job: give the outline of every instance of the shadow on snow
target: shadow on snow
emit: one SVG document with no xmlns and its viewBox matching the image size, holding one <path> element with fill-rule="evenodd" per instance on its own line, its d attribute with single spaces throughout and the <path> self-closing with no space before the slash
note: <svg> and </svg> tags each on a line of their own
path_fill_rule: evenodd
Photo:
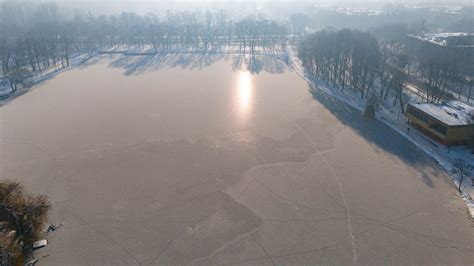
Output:
<svg viewBox="0 0 474 266">
<path fill-rule="evenodd" d="M 362 136 L 365 140 L 374 145 L 378 148 L 397 157 L 405 163 L 411 166 L 421 172 L 420 178 L 423 183 L 429 187 L 435 187 L 431 176 L 443 176 L 439 174 L 444 172 L 437 163 L 420 149 L 393 129 L 379 121 L 374 119 L 368 119 L 364 118 L 362 112 L 343 102 L 332 96 L 326 94 L 309 83 L 311 95 L 336 117 L 343 124 L 351 127 L 358 135 Z M 448 178 L 442 181 L 449 183 Z"/>
<path fill-rule="evenodd" d="M 153 55 L 122 55 L 112 60 L 109 65 L 111 67 L 124 69 L 124 76 L 137 75 L 146 72 L 159 70 L 163 68 L 178 68 L 190 70 L 200 69 L 208 67 L 221 60 L 231 61 L 234 70 L 245 70 L 257 75 L 262 71 L 270 73 L 283 73 L 289 70 L 291 65 L 274 55 L 256 54 L 201 53 L 185 52 L 177 53 L 160 53 Z"/>
</svg>

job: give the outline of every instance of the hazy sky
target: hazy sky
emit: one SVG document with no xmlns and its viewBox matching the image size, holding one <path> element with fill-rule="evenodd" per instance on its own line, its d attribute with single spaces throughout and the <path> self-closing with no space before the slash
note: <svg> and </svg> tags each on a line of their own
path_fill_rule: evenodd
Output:
<svg viewBox="0 0 474 266">
<path fill-rule="evenodd" d="M 409 5 L 416 5 L 416 3 L 422 3 L 430 5 L 441 6 L 445 4 L 451 6 L 456 5 L 472 5 L 474 0 L 25 0 L 0 0 L 0 2 L 26 2 L 30 3 L 47 2 L 56 2 L 64 10 L 75 10 L 90 11 L 95 14 L 116 14 L 125 11 L 130 11 L 140 13 L 159 13 L 171 9 L 180 10 L 190 8 L 202 9 L 212 7 L 210 8 L 226 9 L 245 12 L 256 10 L 260 12 L 273 10 L 283 11 L 288 9 L 295 10 L 299 9 L 303 10 L 307 9 L 306 3 L 317 6 L 335 5 L 343 7 L 359 6 L 365 3 L 372 4 L 367 7 L 381 6 L 386 3 L 405 3 Z"/>
<path fill-rule="evenodd" d="M 451 3 L 455 2 L 464 3 L 474 2 L 471 0 L 405 0 L 140 0 L 136 1 L 132 0 L 25 0 L 0 0 L 0 2 L 47 2 L 70 3 L 76 3 L 80 2 L 97 3 L 101 2 L 104 3 L 184 3 L 188 2 L 199 3 L 225 2 L 240 3 L 271 2 L 280 2 L 291 3 L 295 2 L 306 3 L 337 3 L 344 2 L 348 3 L 355 2 L 380 3 L 382 2 L 391 3 L 415 3 L 413 2 L 422 3 Z"/>
</svg>

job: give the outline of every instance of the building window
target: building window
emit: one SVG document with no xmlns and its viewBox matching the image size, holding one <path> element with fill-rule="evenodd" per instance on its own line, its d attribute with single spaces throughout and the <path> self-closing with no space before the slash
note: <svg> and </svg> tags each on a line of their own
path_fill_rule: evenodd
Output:
<svg viewBox="0 0 474 266">
<path fill-rule="evenodd" d="M 435 123 L 437 124 L 434 124 L 430 125 L 430 128 L 436 131 L 444 136 L 446 136 L 447 132 L 447 128 L 445 126 Z"/>
<path fill-rule="evenodd" d="M 408 110 L 408 114 L 409 113 L 418 119 L 426 123 L 428 123 L 429 119 L 429 116 L 422 112 L 418 110 L 413 108 L 409 108 Z"/>
</svg>

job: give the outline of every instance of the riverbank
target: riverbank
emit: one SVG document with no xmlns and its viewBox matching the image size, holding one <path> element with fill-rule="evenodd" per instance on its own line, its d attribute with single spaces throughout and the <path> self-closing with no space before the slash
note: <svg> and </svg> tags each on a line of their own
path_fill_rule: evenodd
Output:
<svg viewBox="0 0 474 266">
<path fill-rule="evenodd" d="M 4 105 L 16 98 L 26 93 L 35 87 L 63 72 L 69 69 L 80 66 L 91 60 L 97 59 L 103 55 L 143 56 L 158 56 L 171 54 L 196 55 L 214 55 L 237 56 L 241 55 L 260 56 L 269 56 L 286 61 L 289 59 L 282 56 L 287 54 L 275 49 L 264 49 L 260 48 L 250 51 L 248 47 L 244 50 L 237 46 L 231 46 L 227 47 L 220 47 L 209 49 L 183 49 L 175 48 L 168 50 L 160 51 L 156 51 L 150 47 L 144 47 L 141 49 L 132 48 L 128 49 L 121 47 L 110 49 L 99 49 L 91 54 L 86 53 L 76 54 L 71 56 L 69 67 L 58 64 L 44 71 L 31 72 L 32 77 L 26 79 L 25 83 L 30 85 L 24 87 L 20 87 L 15 91 L 13 92 L 7 80 L 2 81 L 0 78 L 0 106 Z"/>
<path fill-rule="evenodd" d="M 78 66 L 83 64 L 94 57 L 83 53 L 84 54 L 76 54 L 71 57 L 69 66 L 64 66 L 60 64 L 53 66 L 46 70 L 33 72 L 31 73 L 31 77 L 26 79 L 25 84 L 29 85 L 24 87 L 20 87 L 14 92 L 7 81 L 3 81 L 0 85 L 0 107 L 22 95 L 28 92 L 44 82 L 53 78 L 57 75 L 67 70 Z"/>
<path fill-rule="evenodd" d="M 381 102 L 375 116 L 375 118 L 392 128 L 422 150 L 437 162 L 446 172 L 450 176 L 452 183 L 456 189 L 461 188 L 460 193 L 468 208 L 469 217 L 474 220 L 474 177 L 472 173 L 465 174 L 461 186 L 459 186 L 461 177 L 454 164 L 456 159 L 463 159 L 469 169 L 474 169 L 474 157 L 469 148 L 465 146 L 453 148 L 450 148 L 436 141 L 431 139 L 409 125 L 406 116 L 400 112 L 400 105 L 394 105 L 388 103 L 394 101 L 390 98 Z M 312 77 L 305 71 L 298 58 L 295 51 L 289 50 L 289 57 L 294 70 L 311 85 L 311 90 L 318 90 L 332 96 L 358 110 L 363 112 L 366 105 L 366 99 L 360 98 L 360 94 L 348 88 L 342 90 Z M 419 95 L 409 92 L 406 94 L 411 102 L 422 101 Z"/>
</svg>

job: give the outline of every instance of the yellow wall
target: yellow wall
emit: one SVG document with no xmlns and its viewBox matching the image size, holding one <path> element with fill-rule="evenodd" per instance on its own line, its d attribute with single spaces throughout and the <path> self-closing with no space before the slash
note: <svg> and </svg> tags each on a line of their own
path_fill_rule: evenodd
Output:
<svg viewBox="0 0 474 266">
<path fill-rule="evenodd" d="M 409 113 L 407 113 L 407 115 L 408 119 L 420 126 L 424 129 L 437 136 L 442 139 L 446 139 L 446 136 L 445 136 L 437 131 L 434 130 L 430 128 L 428 124 L 420 120 L 416 117 L 414 116 Z M 447 136 L 449 133 L 449 128 L 448 131 Z M 431 118 L 430 121 L 428 122 L 431 122 Z"/>
<path fill-rule="evenodd" d="M 473 134 L 473 130 L 474 126 L 471 125 L 470 127 L 461 127 L 463 128 L 455 127 L 448 127 L 447 136 L 446 135 L 446 140 L 451 141 L 457 141 L 470 140 L 471 134 Z"/>
<path fill-rule="evenodd" d="M 406 113 L 407 117 L 409 120 L 423 128 L 424 130 L 428 131 L 439 138 L 449 142 L 456 141 L 463 141 L 467 140 L 468 142 L 471 138 L 471 135 L 474 134 L 474 125 L 470 125 L 469 127 L 450 127 L 446 126 L 447 130 L 446 136 L 433 129 L 429 127 L 429 124 L 436 123 L 442 124 L 434 119 L 429 119 L 428 124 L 409 113 Z"/>
</svg>

